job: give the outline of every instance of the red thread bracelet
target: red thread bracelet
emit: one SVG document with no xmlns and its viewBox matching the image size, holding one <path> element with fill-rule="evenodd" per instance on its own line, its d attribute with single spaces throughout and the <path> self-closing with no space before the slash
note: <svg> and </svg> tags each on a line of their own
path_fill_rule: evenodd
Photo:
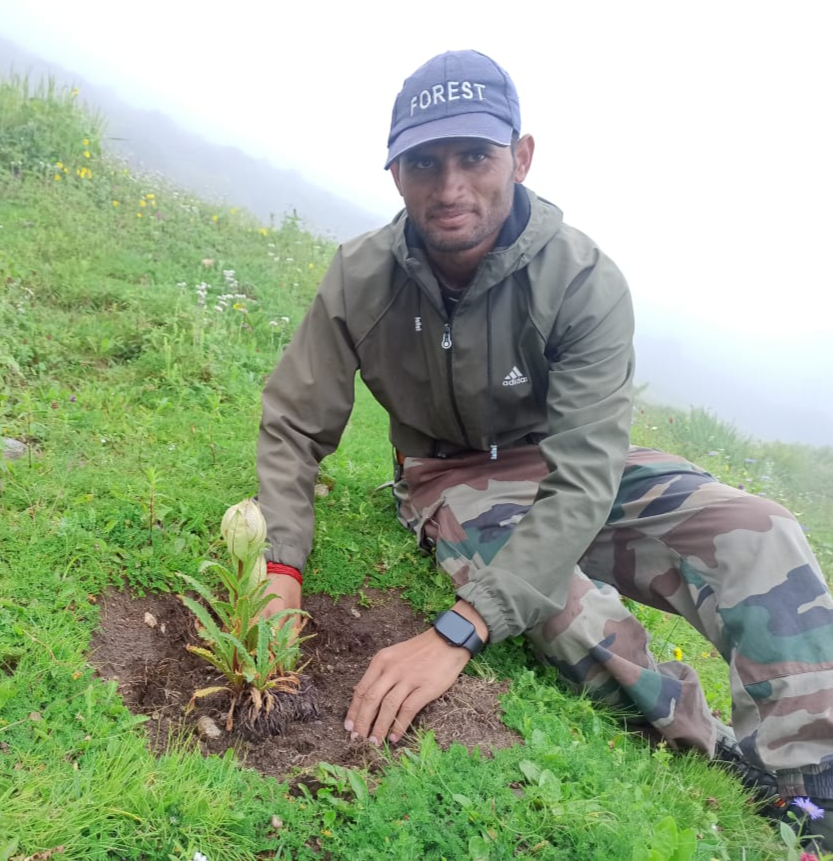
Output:
<svg viewBox="0 0 833 861">
<path fill-rule="evenodd" d="M 277 574 L 289 576 L 297 581 L 301 585 L 303 585 L 303 576 L 299 570 L 293 567 L 281 563 L 271 562 L 267 562 L 267 574 Z"/>
</svg>

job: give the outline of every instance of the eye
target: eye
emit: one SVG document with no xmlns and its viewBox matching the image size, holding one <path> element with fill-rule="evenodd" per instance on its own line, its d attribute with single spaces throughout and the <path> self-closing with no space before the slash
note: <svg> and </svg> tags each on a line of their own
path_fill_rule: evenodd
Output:
<svg viewBox="0 0 833 861">
<path fill-rule="evenodd" d="M 465 153 L 464 160 L 470 164 L 476 164 L 485 161 L 489 156 L 488 152 L 481 150 L 475 150 Z"/>
<path fill-rule="evenodd" d="M 434 167 L 434 159 L 427 156 L 412 159 L 411 166 L 418 170 L 428 170 Z"/>
</svg>

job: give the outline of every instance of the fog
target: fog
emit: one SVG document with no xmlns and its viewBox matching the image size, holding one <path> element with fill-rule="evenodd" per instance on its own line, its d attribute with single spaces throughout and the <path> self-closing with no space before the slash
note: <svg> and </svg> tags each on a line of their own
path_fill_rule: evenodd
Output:
<svg viewBox="0 0 833 861">
<path fill-rule="evenodd" d="M 232 145 L 281 169 L 296 171 L 325 191 L 343 198 L 385 223 L 401 205 L 390 178 L 382 168 L 391 106 L 404 77 L 436 52 L 469 46 L 490 54 L 510 72 L 520 93 L 524 129 L 538 142 L 528 185 L 563 208 L 567 221 L 592 236 L 616 260 L 631 285 L 637 312 L 639 375 L 653 397 L 683 407 L 701 404 L 759 437 L 833 445 L 833 277 L 824 254 L 833 233 L 833 132 L 828 117 L 833 64 L 829 43 L 833 10 L 822 2 L 775 3 L 557 2 L 537 5 L 420 3 L 288 4 L 252 3 L 218 9 L 195 3 L 108 4 L 91 0 L 77 13 L 56 2 L 0 2 L 0 35 L 94 83 L 105 85 L 136 108 L 158 110 L 214 144 Z"/>
</svg>

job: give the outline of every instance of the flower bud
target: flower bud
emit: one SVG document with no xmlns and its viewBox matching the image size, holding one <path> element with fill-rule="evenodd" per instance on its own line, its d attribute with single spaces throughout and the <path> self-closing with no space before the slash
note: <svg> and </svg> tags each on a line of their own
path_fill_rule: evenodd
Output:
<svg viewBox="0 0 833 861">
<path fill-rule="evenodd" d="M 247 499 L 227 509 L 221 524 L 221 535 L 226 542 L 230 553 L 234 559 L 245 563 L 253 550 L 259 549 L 266 537 L 267 528 L 265 520 L 256 502 L 252 499 Z"/>
</svg>

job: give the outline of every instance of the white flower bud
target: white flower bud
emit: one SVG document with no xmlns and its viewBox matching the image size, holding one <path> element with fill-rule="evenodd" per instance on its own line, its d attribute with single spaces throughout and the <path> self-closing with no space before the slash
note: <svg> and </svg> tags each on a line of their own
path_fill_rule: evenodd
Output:
<svg viewBox="0 0 833 861">
<path fill-rule="evenodd" d="M 259 546 L 265 540 L 267 529 L 265 520 L 256 502 L 252 499 L 247 499 L 227 509 L 221 524 L 221 535 L 226 542 L 230 553 L 234 559 L 245 563 L 251 551 Z"/>
</svg>

